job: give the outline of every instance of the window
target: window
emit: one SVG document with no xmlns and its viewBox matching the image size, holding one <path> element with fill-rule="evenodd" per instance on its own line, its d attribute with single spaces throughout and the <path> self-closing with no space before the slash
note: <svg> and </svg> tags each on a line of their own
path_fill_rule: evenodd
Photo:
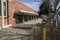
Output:
<svg viewBox="0 0 60 40">
<path fill-rule="evenodd" d="M 6 2 L 3 2 L 4 6 L 4 16 L 8 15 L 7 14 L 7 10 L 6 5 L 7 7 Z"/>
<path fill-rule="evenodd" d="M 6 3 L 7 5 L 6 0 L 4 0 L 3 3 L 3 7 L 4 11 L 3 9 L 4 15 L 5 16 L 7 16 L 7 7 Z M 1 5 L 2 7 L 1 0 L 0 1 L 0 16 L 2 16 L 2 8 Z"/>
<path fill-rule="evenodd" d="M 1 10 L 1 0 L 0 3 L 0 17 L 2 15 Z"/>
</svg>

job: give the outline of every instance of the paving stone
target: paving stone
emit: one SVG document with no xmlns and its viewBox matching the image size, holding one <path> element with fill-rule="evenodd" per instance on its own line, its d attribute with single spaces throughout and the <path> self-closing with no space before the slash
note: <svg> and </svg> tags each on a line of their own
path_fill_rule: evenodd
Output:
<svg viewBox="0 0 60 40">
<path fill-rule="evenodd" d="M 7 29 L 2 29 L 2 30 L 0 30 L 0 40 L 33 40 L 32 33 L 33 33 L 33 27 L 36 27 L 37 25 L 36 24 L 31 24 L 32 25 L 24 24 L 24 25 L 21 24 L 21 25 L 18 25 L 18 27 L 15 28 L 7 28 Z M 39 21 L 38 21 L 39 22 Z M 36 23 L 37 23 L 37 22 Z M 19 27 L 20 26 L 20 27 Z M 26 26 L 26 27 L 25 27 Z"/>
</svg>

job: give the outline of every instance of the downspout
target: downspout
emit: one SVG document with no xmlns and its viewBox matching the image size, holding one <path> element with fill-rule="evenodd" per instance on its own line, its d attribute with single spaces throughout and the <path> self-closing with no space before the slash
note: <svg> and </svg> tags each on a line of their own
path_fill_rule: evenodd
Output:
<svg viewBox="0 0 60 40">
<path fill-rule="evenodd" d="M 9 7 L 8 3 L 9 5 L 8 0 L 7 1 L 7 25 L 9 25 L 9 14 L 8 9 L 9 11 L 8 7 L 9 9 L 8 5 Z"/>
<path fill-rule="evenodd" d="M 4 11 L 3 4 L 3 0 L 1 0 L 1 4 L 2 10 L 2 27 L 1 28 L 5 27 L 4 26 L 4 14 L 3 9 Z"/>
</svg>

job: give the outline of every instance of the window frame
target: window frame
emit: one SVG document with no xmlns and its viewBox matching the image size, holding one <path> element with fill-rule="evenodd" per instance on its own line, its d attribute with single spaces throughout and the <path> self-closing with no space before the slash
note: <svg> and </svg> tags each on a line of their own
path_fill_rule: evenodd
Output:
<svg viewBox="0 0 60 40">
<path fill-rule="evenodd" d="M 6 10 L 6 15 L 4 14 L 4 17 L 7 17 L 7 0 L 3 0 L 3 14 L 5 9 Z M 4 8 L 4 2 L 6 2 L 6 9 Z M 2 17 L 2 9 L 1 9 L 1 14 L 0 17 Z M 0 0 L 1 3 L 1 0 Z M 1 5 L 2 6 L 2 4 Z M 1 8 L 2 8 L 2 7 Z"/>
<path fill-rule="evenodd" d="M 3 1 L 4 11 L 3 9 L 4 13 L 5 18 L 7 15 L 7 5 L 6 4 L 8 3 L 4 2 Z"/>
<path fill-rule="evenodd" d="M 2 13 L 1 4 L 0 5 L 0 14 L 1 12 L 0 16 L 2 16 Z M 1 0 L 0 1 L 0 3 L 1 3 Z"/>
</svg>

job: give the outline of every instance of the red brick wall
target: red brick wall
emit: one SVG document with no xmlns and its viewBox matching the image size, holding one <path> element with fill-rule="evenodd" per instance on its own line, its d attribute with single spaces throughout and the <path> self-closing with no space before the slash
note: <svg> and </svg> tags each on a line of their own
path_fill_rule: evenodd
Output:
<svg viewBox="0 0 60 40">
<path fill-rule="evenodd" d="M 17 9 L 22 9 L 27 11 L 36 12 L 34 10 L 30 8 L 19 2 L 18 2 L 15 0 L 10 1 L 8 0 L 8 13 L 7 11 L 8 14 L 8 23 L 13 25 L 14 26 L 16 24 L 14 18 L 14 10 Z M 2 19 L 0 17 L 0 25 L 2 25 Z M 4 24 L 6 24 L 6 20 L 7 18 L 4 18 Z"/>
<path fill-rule="evenodd" d="M 11 2 L 8 1 L 8 10 L 9 20 L 9 24 L 15 25 L 15 21 L 13 17 L 14 15 L 14 10 L 17 9 L 21 9 L 33 12 L 36 12 L 34 10 L 28 7 L 21 3 L 16 1 L 17 0 L 14 0 Z"/>
<path fill-rule="evenodd" d="M 17 1 L 15 1 L 15 3 L 16 9 L 20 9 L 32 12 L 37 12 L 31 8 L 30 8 L 22 3 L 21 3 Z"/>
<path fill-rule="evenodd" d="M 0 16 L 0 26 L 2 26 L 2 18 Z"/>
<path fill-rule="evenodd" d="M 11 1 L 13 2 L 8 1 L 8 18 L 9 22 L 8 20 L 9 24 L 15 25 L 14 21 L 14 17 L 13 19 L 14 15 L 15 5 L 15 1 L 14 3 L 15 0 Z"/>
<path fill-rule="evenodd" d="M 2 17 L 0 17 L 0 26 L 2 26 Z M 4 25 L 6 25 L 6 20 L 7 18 L 5 16 L 4 21 Z"/>
<path fill-rule="evenodd" d="M 15 5 L 14 2 L 15 1 L 9 2 L 9 0 L 8 1 L 8 23 L 14 25 L 13 17 L 13 13 L 12 13 L 14 9 L 15 6 L 13 5 Z M 2 15 L 0 18 L 0 26 L 2 26 Z M 4 20 L 4 25 L 6 25 L 6 21 L 7 17 L 5 17 Z"/>
</svg>

